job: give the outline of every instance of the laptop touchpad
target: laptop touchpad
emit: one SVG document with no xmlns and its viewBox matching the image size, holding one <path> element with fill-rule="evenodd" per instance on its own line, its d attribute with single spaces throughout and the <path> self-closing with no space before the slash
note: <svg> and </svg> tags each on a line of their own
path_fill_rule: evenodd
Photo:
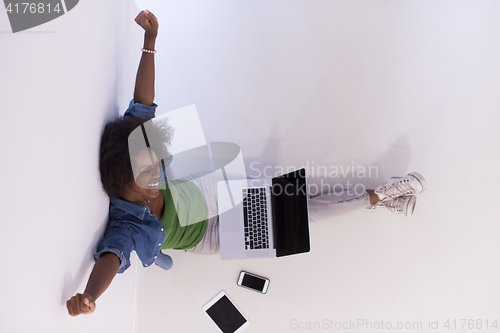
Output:
<svg viewBox="0 0 500 333">
<path fill-rule="evenodd" d="M 240 216 L 239 209 L 235 208 L 236 209 L 231 209 L 219 215 L 219 228 L 224 232 L 240 231 L 241 227 Z"/>
</svg>

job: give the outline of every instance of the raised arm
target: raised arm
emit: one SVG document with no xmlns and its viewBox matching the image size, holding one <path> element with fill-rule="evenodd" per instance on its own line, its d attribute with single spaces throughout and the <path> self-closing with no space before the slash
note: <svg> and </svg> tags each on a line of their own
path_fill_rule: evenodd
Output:
<svg viewBox="0 0 500 333">
<path fill-rule="evenodd" d="M 154 53 L 147 52 L 143 52 L 140 62 L 136 78 L 134 94 L 134 102 L 146 105 L 152 105 L 153 103 L 155 94 L 154 89 L 155 74 L 154 59 Z M 134 20 L 145 30 L 143 49 L 154 51 L 155 49 L 155 43 L 158 30 L 158 22 L 155 16 L 147 10 L 140 12 Z"/>
<path fill-rule="evenodd" d="M 67 304 L 68 313 L 72 316 L 76 316 L 80 314 L 89 314 L 93 312 L 96 306 L 95 302 L 109 286 L 117 273 L 118 273 L 120 265 L 120 259 L 113 253 L 107 253 L 103 255 L 96 261 L 85 290 L 83 294 L 77 294 L 67 301 L 66 306 Z"/>
</svg>

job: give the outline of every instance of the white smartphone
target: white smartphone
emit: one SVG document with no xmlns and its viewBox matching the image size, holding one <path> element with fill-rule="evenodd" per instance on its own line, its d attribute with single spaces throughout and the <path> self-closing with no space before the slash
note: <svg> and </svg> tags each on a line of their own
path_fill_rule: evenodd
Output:
<svg viewBox="0 0 500 333">
<path fill-rule="evenodd" d="M 267 292 L 270 281 L 266 278 L 250 273 L 243 271 L 242 270 L 239 276 L 237 284 L 242 287 L 259 292 L 264 294 Z"/>
</svg>

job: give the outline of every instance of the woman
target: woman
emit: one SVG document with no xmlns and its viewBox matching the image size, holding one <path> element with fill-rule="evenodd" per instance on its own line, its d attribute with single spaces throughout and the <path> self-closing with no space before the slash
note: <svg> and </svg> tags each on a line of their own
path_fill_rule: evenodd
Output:
<svg viewBox="0 0 500 333">
<path fill-rule="evenodd" d="M 109 286 L 115 275 L 123 272 L 130 266 L 129 255 L 135 250 L 144 267 L 154 263 L 165 269 L 169 269 L 172 264 L 170 257 L 163 254 L 160 250 L 170 248 L 197 253 L 217 253 L 219 249 L 218 226 L 218 216 L 207 212 L 213 210 L 216 194 L 209 184 L 203 184 L 195 177 L 169 182 L 183 185 L 160 189 L 161 172 L 159 166 L 158 154 L 164 155 L 160 148 L 149 148 L 139 149 L 130 159 L 128 141 L 128 137 L 134 130 L 153 117 L 157 106 L 154 102 L 154 50 L 158 27 L 158 21 L 152 13 L 146 10 L 139 13 L 135 20 L 145 31 L 143 52 L 137 73 L 134 97 L 123 117 L 107 124 L 101 139 L 99 166 L 103 187 L 110 199 L 109 221 L 103 238 L 100 243 L 94 256 L 96 262 L 85 290 L 82 294 L 77 294 L 67 301 L 67 308 L 70 315 L 89 314 L 95 310 L 96 301 Z M 362 195 L 348 194 L 337 195 L 332 193 L 315 197 L 309 200 L 309 221 L 316 221 L 340 215 L 357 209 L 382 207 L 401 215 L 411 216 L 417 198 L 413 195 L 423 192 L 426 188 L 426 183 L 423 177 L 417 173 L 411 173 L 406 176 L 392 178 L 384 185 L 374 190 L 367 190 Z M 186 199 L 184 203 L 189 209 L 189 217 L 201 222 L 181 226 L 179 221 L 184 219 L 173 205 L 172 197 L 176 187 L 180 189 L 175 195 L 178 200 Z M 171 134 L 168 127 L 156 128 L 168 142 Z"/>
</svg>

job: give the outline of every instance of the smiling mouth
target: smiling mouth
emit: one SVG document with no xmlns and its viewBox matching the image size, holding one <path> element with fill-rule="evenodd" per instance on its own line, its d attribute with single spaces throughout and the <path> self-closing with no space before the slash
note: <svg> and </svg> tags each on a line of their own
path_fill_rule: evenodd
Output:
<svg viewBox="0 0 500 333">
<path fill-rule="evenodd" d="M 159 182 L 155 182 L 157 183 L 152 183 L 147 185 L 149 189 L 150 188 L 155 188 L 159 186 Z"/>
</svg>

